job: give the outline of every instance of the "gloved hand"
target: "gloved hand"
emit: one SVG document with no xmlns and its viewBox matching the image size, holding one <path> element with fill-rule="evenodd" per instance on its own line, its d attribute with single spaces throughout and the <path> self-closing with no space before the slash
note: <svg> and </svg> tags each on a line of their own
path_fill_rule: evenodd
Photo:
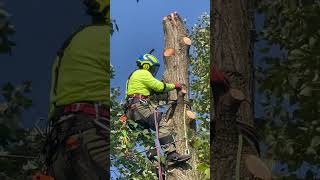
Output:
<svg viewBox="0 0 320 180">
<path fill-rule="evenodd" d="M 173 88 L 180 90 L 182 89 L 182 85 L 179 83 L 175 83 L 175 87 Z"/>
</svg>

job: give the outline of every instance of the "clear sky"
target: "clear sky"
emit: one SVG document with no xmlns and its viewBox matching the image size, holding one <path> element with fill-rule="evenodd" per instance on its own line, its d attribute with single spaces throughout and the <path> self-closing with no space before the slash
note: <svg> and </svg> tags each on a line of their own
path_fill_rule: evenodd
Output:
<svg viewBox="0 0 320 180">
<path fill-rule="evenodd" d="M 6 10 L 12 15 L 11 19 L 16 28 L 17 33 L 13 36 L 17 46 L 13 49 L 12 56 L 6 55 L 0 55 L 0 85 L 8 81 L 18 85 L 25 80 L 32 80 L 33 84 L 32 91 L 30 95 L 34 104 L 32 108 L 24 113 L 23 121 L 25 125 L 30 126 L 40 117 L 47 117 L 48 108 L 51 66 L 57 51 L 67 37 L 81 25 L 89 22 L 89 17 L 85 15 L 84 7 L 81 0 L 56 0 L 52 1 L 34 0 L 23 1 L 3 0 Z"/>
<path fill-rule="evenodd" d="M 138 4 L 135 0 L 111 0 L 111 17 L 116 20 L 120 30 L 111 37 L 111 64 L 115 67 L 116 73 L 115 79 L 111 81 L 112 86 L 121 88 L 121 92 L 124 93 L 126 81 L 129 75 L 136 67 L 135 61 L 138 56 L 148 52 L 153 48 L 157 49 L 153 54 L 160 59 L 163 68 L 162 53 L 164 45 L 164 36 L 162 22 L 163 17 L 173 12 L 177 12 L 182 18 L 187 20 L 187 26 L 189 30 L 197 21 L 199 16 L 206 12 L 209 14 L 210 10 L 210 0 L 190 0 L 186 1 L 176 0 L 140 0 Z M 161 68 L 158 74 L 158 78 L 162 78 L 161 77 Z"/>
</svg>

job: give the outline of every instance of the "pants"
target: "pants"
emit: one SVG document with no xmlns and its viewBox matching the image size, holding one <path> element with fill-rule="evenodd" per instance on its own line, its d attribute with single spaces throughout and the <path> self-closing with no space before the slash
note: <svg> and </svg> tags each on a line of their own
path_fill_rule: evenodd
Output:
<svg viewBox="0 0 320 180">
<path fill-rule="evenodd" d="M 157 113 L 156 117 L 159 124 L 159 141 L 161 146 L 164 151 L 165 155 L 176 150 L 173 137 L 169 129 L 166 125 L 166 124 L 162 119 L 161 114 L 156 112 L 153 106 L 147 102 L 143 103 L 143 102 L 138 101 L 130 105 L 132 106 L 128 109 L 126 114 L 128 118 L 133 120 L 146 129 L 151 129 L 155 131 L 156 124 L 154 118 L 155 118 L 154 114 L 155 112 Z"/>
<path fill-rule="evenodd" d="M 105 180 L 110 178 L 109 169 L 109 143 L 110 137 L 109 130 L 109 119 L 101 117 L 98 121 L 107 126 L 106 129 L 102 128 L 93 122 L 95 118 L 84 114 L 72 114 L 68 116 L 62 116 L 60 119 L 66 118 L 62 123 L 54 127 L 54 128 L 50 134 L 47 146 L 47 162 L 48 174 L 58 180 L 68 180 L 72 179 L 83 180 Z"/>
</svg>

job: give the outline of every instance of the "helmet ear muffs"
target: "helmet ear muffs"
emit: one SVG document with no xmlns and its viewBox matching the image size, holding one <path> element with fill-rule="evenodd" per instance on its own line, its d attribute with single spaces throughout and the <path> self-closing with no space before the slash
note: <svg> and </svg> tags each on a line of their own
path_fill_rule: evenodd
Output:
<svg viewBox="0 0 320 180">
<path fill-rule="evenodd" d="M 148 64 L 143 64 L 142 67 L 144 70 L 149 70 L 150 69 L 150 65 Z"/>
</svg>

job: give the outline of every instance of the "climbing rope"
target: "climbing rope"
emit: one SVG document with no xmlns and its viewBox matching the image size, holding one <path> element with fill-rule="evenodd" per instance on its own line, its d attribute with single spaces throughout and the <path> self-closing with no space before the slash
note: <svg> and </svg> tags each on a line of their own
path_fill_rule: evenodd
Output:
<svg viewBox="0 0 320 180">
<path fill-rule="evenodd" d="M 157 118 L 157 109 L 155 109 L 154 114 L 154 121 L 156 129 L 156 136 L 155 145 L 157 153 L 158 161 L 158 172 L 159 180 L 163 180 L 162 175 L 161 159 L 160 155 L 160 151 L 159 146 L 160 148 L 159 139 L 159 132 Z"/>
<path fill-rule="evenodd" d="M 186 119 L 186 110 L 187 106 L 188 105 L 184 104 L 184 111 L 183 115 L 184 127 L 185 143 L 186 148 L 185 150 L 185 154 L 187 155 L 191 154 L 190 153 L 188 145 L 188 138 L 187 134 Z"/>
<path fill-rule="evenodd" d="M 240 134 L 238 138 L 238 149 L 237 153 L 236 168 L 236 180 L 240 180 L 240 170 L 241 160 L 241 156 L 243 144 L 243 138 L 241 134 Z"/>
</svg>

